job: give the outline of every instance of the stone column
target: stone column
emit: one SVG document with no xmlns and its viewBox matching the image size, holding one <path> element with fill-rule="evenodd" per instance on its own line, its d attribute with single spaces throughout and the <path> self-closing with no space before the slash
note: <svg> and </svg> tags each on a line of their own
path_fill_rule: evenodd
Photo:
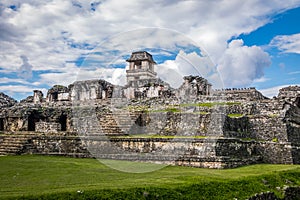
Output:
<svg viewBox="0 0 300 200">
<path fill-rule="evenodd" d="M 34 90 L 33 100 L 34 104 L 36 104 L 41 103 L 43 98 L 43 94 L 42 91 L 38 90 Z"/>
</svg>

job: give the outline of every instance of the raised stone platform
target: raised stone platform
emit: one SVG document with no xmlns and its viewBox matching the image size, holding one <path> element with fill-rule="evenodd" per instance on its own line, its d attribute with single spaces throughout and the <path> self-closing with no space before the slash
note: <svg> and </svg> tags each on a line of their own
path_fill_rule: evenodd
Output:
<svg viewBox="0 0 300 200">
<path fill-rule="evenodd" d="M 215 168 L 230 168 L 257 163 L 280 163 L 291 164 L 298 160 L 300 149 L 290 143 L 262 142 L 252 140 L 248 141 L 234 138 L 216 138 L 212 137 L 204 138 L 141 138 L 119 137 L 107 137 L 102 135 L 98 135 L 81 137 L 75 134 L 60 133 L 48 135 L 38 133 L 18 132 L 18 134 L 4 134 L 0 135 L 0 155 L 28 154 L 51 155 L 78 157 L 93 157 L 101 159 L 109 159 L 124 160 L 142 162 L 148 162 L 196 167 Z"/>
</svg>

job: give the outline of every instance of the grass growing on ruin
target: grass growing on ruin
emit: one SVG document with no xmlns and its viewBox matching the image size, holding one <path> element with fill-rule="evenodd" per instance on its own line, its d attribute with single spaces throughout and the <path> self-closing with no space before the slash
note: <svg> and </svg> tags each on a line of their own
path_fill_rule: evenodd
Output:
<svg viewBox="0 0 300 200">
<path fill-rule="evenodd" d="M 192 106 L 205 107 L 210 107 L 208 108 L 219 105 L 224 106 L 240 105 L 242 104 L 239 102 L 204 102 L 202 103 L 194 103 L 182 104 L 179 106 L 186 107 Z"/>
<path fill-rule="evenodd" d="M 0 157 L 0 198 L 21 198 L 68 199 L 180 199 L 234 199 L 232 198 L 244 199 L 256 193 L 264 191 L 273 191 L 279 194 L 283 192 L 276 187 L 283 188 L 284 185 L 300 185 L 300 166 L 296 165 L 255 165 L 233 169 L 224 170 L 204 169 L 174 166 L 170 166 L 148 173 L 127 173 L 118 171 L 110 168 L 93 159 L 81 159 L 61 157 L 37 156 L 30 156 L 7 156 Z M 131 162 L 121 161 L 112 161 L 119 165 L 127 165 Z M 138 167 L 145 167 L 145 164 L 134 164 Z"/>
<path fill-rule="evenodd" d="M 228 114 L 227 116 L 231 118 L 237 118 L 245 116 L 243 115 L 245 114 L 234 113 L 232 114 Z"/>
<path fill-rule="evenodd" d="M 134 135 L 118 136 L 110 136 L 110 138 L 158 138 L 175 139 L 181 139 L 179 138 L 186 139 L 203 139 L 208 138 L 207 136 L 203 136 L 199 135 L 193 136 L 177 135 L 167 135 L 151 134 L 132 134 Z"/>
</svg>

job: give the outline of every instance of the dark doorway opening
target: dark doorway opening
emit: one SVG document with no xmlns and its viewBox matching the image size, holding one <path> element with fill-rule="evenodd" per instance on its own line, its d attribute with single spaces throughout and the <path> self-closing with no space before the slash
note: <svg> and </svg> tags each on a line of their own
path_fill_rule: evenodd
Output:
<svg viewBox="0 0 300 200">
<path fill-rule="evenodd" d="M 59 119 L 59 123 L 61 124 L 61 131 L 66 131 L 67 127 L 67 116 L 65 115 L 61 115 Z"/>
<path fill-rule="evenodd" d="M 4 131 L 4 119 L 2 118 L 0 118 L 0 131 Z"/>
<path fill-rule="evenodd" d="M 295 102 L 296 106 L 300 108 L 300 97 L 297 97 Z"/>
<path fill-rule="evenodd" d="M 39 121 L 38 116 L 36 116 L 36 115 L 33 111 L 28 117 L 28 131 L 35 131 L 35 123 Z"/>
<path fill-rule="evenodd" d="M 53 101 L 57 101 L 58 99 L 58 92 L 54 92 L 53 94 L 52 92 L 52 99 Z"/>
</svg>

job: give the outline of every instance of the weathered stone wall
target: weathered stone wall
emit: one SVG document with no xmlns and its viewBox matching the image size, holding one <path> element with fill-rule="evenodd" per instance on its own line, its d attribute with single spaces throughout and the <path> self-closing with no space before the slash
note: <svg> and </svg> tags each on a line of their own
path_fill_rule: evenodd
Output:
<svg viewBox="0 0 300 200">
<path fill-rule="evenodd" d="M 186 98 L 195 98 L 200 95 L 210 95 L 211 91 L 211 86 L 212 86 L 205 78 L 197 76 L 186 76 L 182 79 L 184 79 L 184 83 L 176 90 L 176 96 Z"/>
<path fill-rule="evenodd" d="M 89 100 L 102 99 L 111 98 L 113 94 L 114 86 L 110 83 L 106 81 L 102 80 L 90 80 L 88 81 L 79 81 L 72 83 L 74 84 L 69 85 L 70 96 L 70 100 L 73 101 L 82 101 Z"/>
<path fill-rule="evenodd" d="M 101 137 L 84 137 L 55 135 L 37 135 L 31 139 L 30 143 L 25 146 L 24 153 L 28 153 L 48 155 L 59 155 L 79 157 L 92 157 L 103 158 L 149 162 L 154 162 L 198 167 L 217 168 L 229 168 L 254 163 L 260 162 L 260 156 L 256 154 L 256 147 L 254 142 L 250 142 L 232 139 L 209 139 L 157 138 L 113 138 L 109 139 Z"/>
<path fill-rule="evenodd" d="M 8 132 L 25 131 L 36 131 L 36 124 L 40 122 L 44 122 L 57 123 L 61 124 L 62 129 L 60 130 L 67 131 L 72 131 L 71 126 L 72 120 L 72 114 L 71 110 L 69 106 L 63 107 L 65 106 L 59 106 L 58 107 L 56 103 L 52 103 L 55 105 L 42 107 L 41 105 L 29 104 L 20 104 L 9 109 L 3 110 L 0 111 L 0 118 L 3 124 L 3 130 Z"/>
<path fill-rule="evenodd" d="M 42 91 L 38 90 L 34 90 L 33 101 L 33 103 L 38 104 L 42 102 L 43 100 L 43 95 Z"/>
<path fill-rule="evenodd" d="M 282 198 L 277 197 L 274 192 L 263 192 L 259 194 L 254 195 L 254 196 L 249 198 L 248 200 L 282 200 L 295 200 L 300 199 L 300 187 L 288 187 L 284 188 L 284 197 Z"/>
<path fill-rule="evenodd" d="M 30 144 L 27 145 L 25 151 L 24 149 L 24 153 L 36 154 L 49 155 L 60 155 L 64 156 L 83 157 L 91 157 L 90 153 L 89 153 L 79 137 L 77 136 L 73 136 L 53 135 L 38 135 L 32 139 Z"/>
<path fill-rule="evenodd" d="M 297 158 L 295 154 L 299 153 L 299 149 L 297 150 L 295 146 L 288 142 L 258 142 L 257 149 L 257 150 L 262 157 L 264 163 L 281 164 L 296 164 L 300 162 L 299 161 L 295 161 L 300 157 Z"/>
<path fill-rule="evenodd" d="M 215 90 L 211 93 L 215 96 L 222 96 L 224 95 L 227 99 L 229 101 L 236 101 L 234 100 L 241 101 L 255 101 L 257 100 L 268 99 L 265 97 L 258 91 L 254 88 L 229 88 L 227 89 Z"/>
<path fill-rule="evenodd" d="M 48 90 L 46 100 L 48 102 L 62 101 L 69 100 L 69 97 L 67 97 L 63 94 L 68 94 L 69 92 L 69 91 L 68 87 L 67 87 L 60 85 L 55 85 L 50 89 Z"/>
<path fill-rule="evenodd" d="M 292 103 L 296 102 L 296 99 L 300 97 L 300 87 L 298 86 L 288 86 L 290 87 L 286 87 L 279 90 L 278 99 L 279 101 L 284 102 Z"/>
<path fill-rule="evenodd" d="M 1 92 L 0 93 L 0 108 L 9 107 L 10 107 L 16 104 L 17 102 L 16 100 Z"/>
<path fill-rule="evenodd" d="M 251 137 L 257 139 L 257 140 L 270 141 L 280 141 L 287 142 L 288 140 L 287 133 L 287 129 L 285 124 L 283 121 L 283 119 L 277 116 L 270 116 L 259 115 L 255 116 L 249 117 L 249 122 Z"/>
<path fill-rule="evenodd" d="M 120 148 L 131 152 L 140 153 L 162 152 L 161 162 L 168 162 L 174 164 L 210 167 L 208 166 L 221 167 L 242 165 L 241 158 L 246 158 L 244 164 L 255 162 L 256 156 L 261 156 L 261 162 L 272 163 L 300 163 L 300 110 L 298 89 L 294 87 L 281 90 L 279 97 L 272 99 L 264 99 L 254 89 L 246 90 L 228 90 L 224 98 L 220 100 L 218 96 L 204 96 L 190 100 L 173 96 L 161 98 L 144 98 L 129 100 L 121 97 L 122 89 L 110 90 L 112 85 L 107 82 L 97 80 L 95 81 L 84 81 L 67 88 L 58 86 L 50 91 L 52 100 L 34 104 L 33 100 L 20 103 L 0 110 L 0 131 L 14 132 L 19 131 L 34 131 L 43 132 L 45 136 L 37 136 L 32 146 L 32 152 L 49 154 L 53 153 L 64 154 L 77 152 L 76 148 L 83 149 L 84 145 L 89 145 L 88 141 L 84 140 L 83 145 L 79 144 L 77 139 L 71 139 L 67 137 L 70 131 L 85 137 L 136 135 L 175 136 L 186 137 L 197 136 L 197 138 L 207 137 L 205 140 L 168 140 L 168 144 L 164 142 L 163 138 L 146 140 L 142 138 L 138 139 L 111 139 Z M 71 97 L 72 91 L 79 92 L 78 101 L 61 101 L 68 90 Z M 176 151 L 180 149 L 186 152 L 175 161 L 172 156 L 166 154 L 164 150 Z M 101 146 L 106 147 L 106 141 L 95 138 L 90 142 L 94 143 L 94 147 Z M 122 155 L 120 159 L 136 160 L 140 155 Z M 153 155 L 150 160 L 159 161 L 159 157 Z M 103 155 L 112 158 L 116 155 Z M 231 138 L 240 138 L 249 142 Z M 215 138 L 222 138 L 225 140 L 219 140 Z M 47 149 L 44 153 L 43 148 Z M 211 138 L 213 142 L 209 142 Z"/>
<path fill-rule="evenodd" d="M 60 123 L 52 122 L 36 122 L 35 125 L 36 132 L 47 133 L 58 133 L 56 132 L 61 131 L 61 125 Z"/>
</svg>

